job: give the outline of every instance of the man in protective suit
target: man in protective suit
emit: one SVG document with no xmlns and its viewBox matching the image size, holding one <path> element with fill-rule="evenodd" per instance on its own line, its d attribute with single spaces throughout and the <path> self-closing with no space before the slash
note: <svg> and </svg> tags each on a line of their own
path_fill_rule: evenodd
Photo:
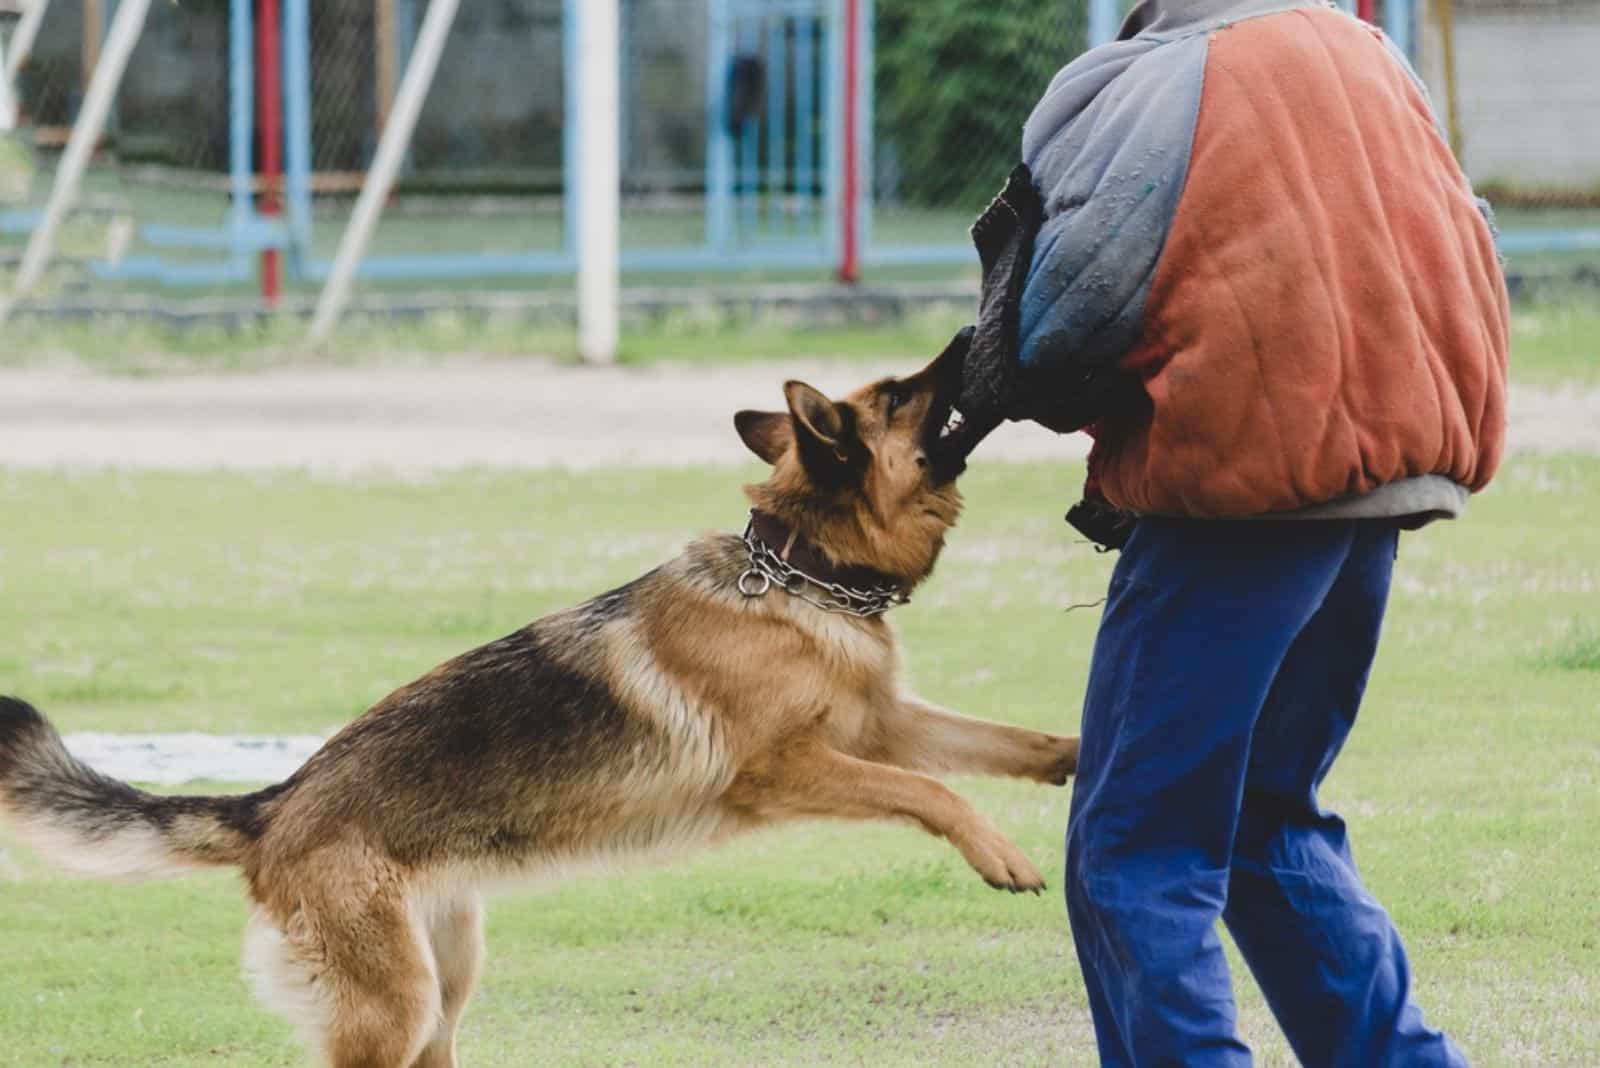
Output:
<svg viewBox="0 0 1600 1068">
<path fill-rule="evenodd" d="M 960 409 L 970 436 L 1015 418 L 1094 435 L 1085 498 L 1068 517 L 1098 542 L 1121 549 L 1094 649 L 1066 847 L 1066 902 L 1104 1065 L 1247 1065 L 1216 920 L 1226 923 L 1299 1059 L 1308 1066 L 1457 1066 L 1466 1060 L 1412 1002 L 1406 951 L 1386 912 L 1361 883 L 1342 822 L 1316 795 L 1354 722 L 1377 644 L 1400 531 L 1456 515 L 1494 473 L 1504 450 L 1508 300 L 1490 222 L 1439 132 L 1424 89 L 1403 58 L 1376 29 L 1322 4 L 1276 0 L 1145 0 L 1114 42 L 1088 52 L 1057 75 L 1025 125 L 1021 166 L 973 229 L 986 276 L 979 320 L 970 336 Z"/>
</svg>

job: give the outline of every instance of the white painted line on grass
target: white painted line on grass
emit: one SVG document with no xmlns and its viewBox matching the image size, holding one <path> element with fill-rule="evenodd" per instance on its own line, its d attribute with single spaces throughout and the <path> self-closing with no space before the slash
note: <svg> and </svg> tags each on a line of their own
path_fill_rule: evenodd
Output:
<svg viewBox="0 0 1600 1068">
<path fill-rule="evenodd" d="M 322 736 L 217 735 L 200 733 L 133 734 L 84 732 L 64 736 L 68 751 L 97 770 L 121 780 L 171 786 L 200 780 L 227 783 L 262 783 L 282 781 L 300 767 L 327 739 Z"/>
</svg>

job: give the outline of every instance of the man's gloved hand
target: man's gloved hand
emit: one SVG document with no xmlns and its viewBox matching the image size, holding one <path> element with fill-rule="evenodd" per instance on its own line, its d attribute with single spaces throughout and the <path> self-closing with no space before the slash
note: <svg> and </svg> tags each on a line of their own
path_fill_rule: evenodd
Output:
<svg viewBox="0 0 1600 1068">
<path fill-rule="evenodd" d="M 957 404 L 970 436 L 980 439 L 1006 419 L 1027 418 L 1019 365 L 1020 301 L 1032 259 L 1034 242 L 1043 218 L 1043 204 L 1026 164 L 1019 164 L 1011 173 L 1003 189 L 972 226 L 971 234 L 979 255 L 982 277 L 978 318 L 964 364 L 962 388 Z"/>
</svg>

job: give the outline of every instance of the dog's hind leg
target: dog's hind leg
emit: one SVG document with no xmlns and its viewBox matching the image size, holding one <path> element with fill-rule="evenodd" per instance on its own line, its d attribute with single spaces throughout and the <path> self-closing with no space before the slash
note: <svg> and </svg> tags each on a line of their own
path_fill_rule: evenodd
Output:
<svg viewBox="0 0 1600 1068">
<path fill-rule="evenodd" d="M 427 910 L 427 929 L 434 957 L 440 990 L 440 1020 L 432 1038 L 414 1063 L 413 1068 L 457 1068 L 455 1041 L 459 1022 L 480 975 L 483 948 L 481 896 L 475 891 L 465 891 L 434 901 Z"/>
<path fill-rule="evenodd" d="M 258 998 L 265 1006 L 291 1022 L 305 1043 L 315 1049 L 325 1045 L 325 1034 L 332 1017 L 327 987 L 317 981 L 321 970 L 320 951 L 303 937 L 292 938 L 266 909 L 257 906 L 252 912 L 247 924 L 244 945 L 244 967 Z M 303 935 L 304 925 L 296 920 L 296 933 Z"/>
<path fill-rule="evenodd" d="M 413 907 L 394 893 L 365 899 L 325 901 L 299 905 L 283 923 L 260 908 L 251 917 L 246 936 L 246 964 L 264 1003 L 291 1019 L 309 1045 L 320 1051 L 331 1068 L 410 1068 L 433 1037 L 440 1020 L 440 985 L 428 936 Z"/>
<path fill-rule="evenodd" d="M 908 697 L 880 716 L 875 729 L 864 734 L 858 755 L 867 759 L 934 774 L 977 774 L 1025 778 L 1062 786 L 1076 769 L 1079 744 L 1077 737 L 1066 737 L 961 715 Z"/>
<path fill-rule="evenodd" d="M 412 898 L 401 874 L 385 864 L 364 865 L 347 855 L 321 858 L 287 886 L 294 887 L 294 905 L 279 900 L 281 943 L 277 948 L 280 979 L 291 976 L 304 1004 L 316 1011 L 297 1021 L 332 1068 L 410 1068 L 433 1037 L 441 1016 L 440 985 L 423 912 Z M 342 858 L 348 866 L 340 869 L 329 866 Z"/>
<path fill-rule="evenodd" d="M 1027 858 L 964 799 L 931 777 L 851 757 L 812 740 L 784 747 L 742 768 L 723 798 L 735 819 L 757 824 L 798 818 L 911 819 L 936 836 L 948 839 L 990 886 L 1015 891 L 1043 889 L 1043 880 Z"/>
<path fill-rule="evenodd" d="M 398 894 L 381 894 L 314 920 L 324 946 L 328 968 L 318 979 L 328 985 L 333 1011 L 324 1044 L 332 1068 L 403 1068 L 415 1062 L 434 1035 L 440 1022 L 440 986 L 429 938 L 416 906 Z"/>
</svg>

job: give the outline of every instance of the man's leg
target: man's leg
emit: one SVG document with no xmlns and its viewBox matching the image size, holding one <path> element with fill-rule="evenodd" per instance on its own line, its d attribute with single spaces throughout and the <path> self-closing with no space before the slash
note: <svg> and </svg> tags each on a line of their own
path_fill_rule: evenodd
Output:
<svg viewBox="0 0 1600 1068">
<path fill-rule="evenodd" d="M 1256 718 L 1284 656 L 1301 628 L 1312 618 L 1339 573 L 1356 529 L 1352 524 L 1148 521 L 1140 521 L 1117 566 L 1095 647 L 1084 711 L 1081 748 L 1067 839 L 1066 895 L 1073 933 L 1088 988 L 1103 1063 L 1112 1067 L 1248 1065 L 1249 1052 L 1235 1037 L 1232 989 L 1215 925 L 1226 900 L 1230 857 Z"/>
<path fill-rule="evenodd" d="M 1467 1061 L 1442 1035 L 1427 1028 L 1409 996 L 1409 969 L 1403 945 L 1387 914 L 1360 882 L 1340 818 L 1319 808 L 1316 792 L 1353 725 L 1377 645 L 1392 570 L 1396 531 L 1374 524 L 1360 529 L 1346 565 L 1320 609 L 1289 650 L 1258 721 L 1252 746 L 1225 919 L 1299 1059 L 1306 1067 L 1463 1066 Z"/>
</svg>

